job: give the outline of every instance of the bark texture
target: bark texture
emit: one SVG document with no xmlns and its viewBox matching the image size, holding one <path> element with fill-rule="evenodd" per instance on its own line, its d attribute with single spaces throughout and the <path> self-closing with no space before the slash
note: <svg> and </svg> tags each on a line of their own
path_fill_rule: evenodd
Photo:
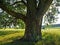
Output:
<svg viewBox="0 0 60 45">
<path fill-rule="evenodd" d="M 29 41 L 37 41 L 42 39 L 41 31 L 42 19 L 41 17 L 41 20 L 36 19 L 38 20 L 32 19 L 31 19 L 26 22 L 26 26 L 24 38 Z"/>
</svg>

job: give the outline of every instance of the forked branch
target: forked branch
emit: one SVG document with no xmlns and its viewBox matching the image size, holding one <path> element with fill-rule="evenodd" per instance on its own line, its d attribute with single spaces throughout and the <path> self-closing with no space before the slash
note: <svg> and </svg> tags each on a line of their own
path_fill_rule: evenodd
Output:
<svg viewBox="0 0 60 45">
<path fill-rule="evenodd" d="M 53 0 L 46 0 L 44 1 L 40 0 L 37 10 L 37 14 L 39 18 L 40 16 L 45 14 L 46 10 L 47 11 Z"/>
</svg>

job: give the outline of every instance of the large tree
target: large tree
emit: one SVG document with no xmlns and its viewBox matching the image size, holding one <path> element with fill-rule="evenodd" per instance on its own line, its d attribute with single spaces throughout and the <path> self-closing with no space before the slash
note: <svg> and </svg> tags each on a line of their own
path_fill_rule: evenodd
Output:
<svg viewBox="0 0 60 45">
<path fill-rule="evenodd" d="M 26 26 L 25 28 L 25 33 L 23 39 L 27 40 L 27 41 L 37 41 L 42 39 L 42 34 L 41 33 L 42 18 L 43 18 L 43 16 L 45 13 L 47 11 L 53 0 L 21 0 L 20 1 L 19 0 L 17 1 L 17 0 L 9 0 L 10 1 L 10 3 L 8 3 L 8 0 L 0 0 L 0 8 L 5 11 L 9 14 L 17 18 L 17 19 L 20 19 L 23 20 Z M 25 7 L 24 9 L 22 8 L 22 10 L 27 11 L 26 14 L 23 14 L 21 12 L 19 12 L 20 10 L 17 11 L 16 10 L 19 7 L 21 6 L 21 7 Z M 15 5 L 17 8 L 15 8 Z M 12 8 L 13 6 L 14 8 Z M 13 1 L 11 2 L 11 1 Z M 12 2 L 14 2 L 12 3 Z"/>
</svg>

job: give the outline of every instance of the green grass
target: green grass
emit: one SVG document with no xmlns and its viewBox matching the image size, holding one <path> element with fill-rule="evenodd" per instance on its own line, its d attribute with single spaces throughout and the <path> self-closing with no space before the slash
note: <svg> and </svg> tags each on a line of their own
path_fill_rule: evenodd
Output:
<svg viewBox="0 0 60 45">
<path fill-rule="evenodd" d="M 57 28 L 53 29 L 54 28 L 50 29 L 47 29 L 43 31 L 42 31 L 43 43 L 45 45 L 60 45 L 60 29 L 59 28 L 55 29 Z"/>
<path fill-rule="evenodd" d="M 18 40 L 23 37 L 24 33 L 24 32 L 23 28 L 22 31 L 18 29 L 14 30 L 16 29 L 13 29 L 9 30 L 11 29 L 6 29 L 4 30 L 0 29 L 0 45 L 60 45 L 60 29 L 58 28 L 50 28 L 52 29 L 46 28 L 48 29 L 42 30 L 42 39 L 44 40 L 40 41 L 36 42 L 37 43 L 31 42 L 22 42 Z"/>
</svg>

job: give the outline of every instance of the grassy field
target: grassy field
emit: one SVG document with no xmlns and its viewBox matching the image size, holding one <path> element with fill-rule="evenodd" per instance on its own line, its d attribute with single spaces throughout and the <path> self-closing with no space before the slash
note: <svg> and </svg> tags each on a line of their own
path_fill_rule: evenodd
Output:
<svg viewBox="0 0 60 45">
<path fill-rule="evenodd" d="M 57 28 L 52 28 L 48 29 L 48 28 L 44 30 L 42 30 L 42 39 L 44 40 L 40 41 L 36 42 L 37 43 L 31 42 L 20 42 L 19 39 L 23 37 L 24 33 L 24 30 L 23 29 L 19 30 L 21 29 L 0 29 L 0 45 L 60 45 L 60 29 L 59 28 L 55 29 Z"/>
</svg>

